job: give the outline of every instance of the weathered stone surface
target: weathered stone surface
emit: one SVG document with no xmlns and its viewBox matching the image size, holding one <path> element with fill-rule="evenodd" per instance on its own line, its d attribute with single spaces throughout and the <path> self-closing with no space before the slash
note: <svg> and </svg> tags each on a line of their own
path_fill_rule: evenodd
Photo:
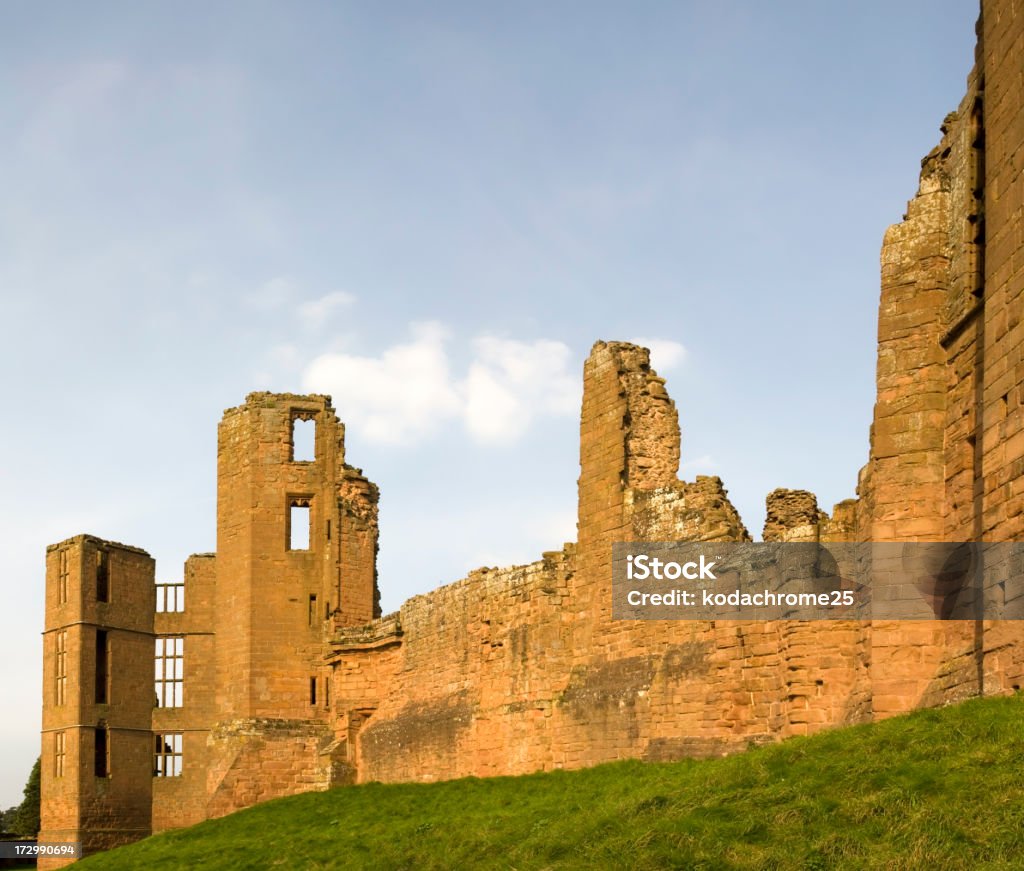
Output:
<svg viewBox="0 0 1024 871">
<path fill-rule="evenodd" d="M 598 341 L 584 365 L 577 539 L 523 567 L 482 568 L 380 617 L 376 570 L 378 489 L 344 459 L 344 430 L 324 396 L 255 393 L 225 414 L 219 430 L 217 553 L 193 556 L 185 566 L 185 611 L 153 614 L 153 562 L 143 551 L 81 535 L 47 550 L 43 720 L 43 840 L 80 839 L 93 851 L 285 794 L 366 780 L 426 780 L 576 767 L 626 757 L 657 760 L 721 754 L 794 735 L 983 694 L 1010 692 L 1024 684 L 1024 640 L 1020 623 L 634 622 L 611 620 L 611 544 L 631 540 L 750 540 L 720 478 L 677 479 L 681 448 L 678 412 L 643 347 Z M 857 496 L 824 513 L 811 492 L 779 489 L 768 495 L 764 539 L 780 541 L 1018 540 L 1024 533 L 1024 93 L 1020 86 L 1024 15 L 1020 0 L 984 0 L 976 62 L 963 103 L 943 121 L 941 142 L 923 159 L 919 187 L 902 222 L 886 231 L 882 249 L 876 399 L 867 462 L 858 476 Z M 184 638 L 184 705 L 153 708 L 153 639 Z M 183 774 L 153 779 L 154 734 L 183 734 Z M 293 460 L 291 426 L 295 418 L 317 420 L 315 461 Z M 310 510 L 310 547 L 294 551 L 287 543 L 292 505 Z M 110 775 L 95 776 L 96 730 L 109 734 Z M 98 637 L 108 641 L 107 699 L 97 697 Z M 57 768 L 58 734 L 66 750 Z M 110 601 L 98 596 L 101 575 Z"/>
</svg>

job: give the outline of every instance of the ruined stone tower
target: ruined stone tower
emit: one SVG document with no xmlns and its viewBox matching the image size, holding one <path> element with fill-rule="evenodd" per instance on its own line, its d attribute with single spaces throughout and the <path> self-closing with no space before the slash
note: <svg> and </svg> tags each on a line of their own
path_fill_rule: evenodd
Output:
<svg viewBox="0 0 1024 871">
<path fill-rule="evenodd" d="M 325 396 L 253 393 L 242 406 L 226 411 L 218 433 L 217 553 L 190 556 L 181 582 L 154 583 L 154 562 L 144 551 L 82 535 L 48 548 L 43 711 L 42 838 L 82 841 L 87 853 L 105 849 L 166 829 L 194 823 L 271 797 L 329 785 L 336 774 L 324 641 L 328 626 L 368 622 L 378 615 L 376 487 L 344 461 L 344 430 Z M 315 430 L 309 456 L 295 454 L 295 429 L 304 424 Z"/>
<path fill-rule="evenodd" d="M 318 755 L 331 741 L 328 719 L 330 691 L 324 659 L 325 626 L 335 623 L 366 623 L 376 616 L 376 488 L 344 462 L 344 428 L 335 416 L 327 397 L 253 393 L 244 405 L 226 412 L 218 432 L 217 564 L 214 600 L 217 646 L 214 692 L 215 725 L 209 743 L 208 812 L 214 816 L 293 789 L 300 782 L 310 787 L 330 781 L 331 761 Z M 295 432 L 304 422 L 314 426 L 313 454 L 305 458 L 295 455 Z"/>
</svg>

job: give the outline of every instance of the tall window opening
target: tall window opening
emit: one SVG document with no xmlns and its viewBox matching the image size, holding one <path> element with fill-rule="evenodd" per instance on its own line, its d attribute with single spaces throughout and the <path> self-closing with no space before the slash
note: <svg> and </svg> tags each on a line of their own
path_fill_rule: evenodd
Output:
<svg viewBox="0 0 1024 871">
<path fill-rule="evenodd" d="M 975 99 L 970 118 L 971 150 L 969 154 L 968 172 L 971 191 L 971 199 L 965 236 L 969 262 L 969 279 L 973 296 L 980 298 L 984 295 L 985 248 L 985 216 L 984 212 L 986 175 L 985 160 L 985 141 L 983 121 L 983 99 L 979 96 Z"/>
<path fill-rule="evenodd" d="M 182 775 L 182 767 L 183 753 L 182 749 L 183 739 L 183 733 L 163 733 L 155 735 L 154 777 L 176 777 Z"/>
<path fill-rule="evenodd" d="M 95 703 L 100 704 L 109 704 L 109 680 L 110 676 L 109 663 L 109 639 L 107 630 L 96 630 L 95 643 Z"/>
<path fill-rule="evenodd" d="M 64 773 L 66 754 L 66 736 L 64 731 L 59 731 L 54 733 L 54 776 L 57 778 L 63 777 Z"/>
<path fill-rule="evenodd" d="M 109 576 L 109 563 L 108 552 L 101 550 L 96 552 L 96 593 L 97 601 L 102 602 L 109 602 L 110 591 Z"/>
<path fill-rule="evenodd" d="M 288 503 L 288 550 L 310 550 L 311 532 L 311 499 L 307 497 L 291 497 Z"/>
<path fill-rule="evenodd" d="M 168 708 L 183 707 L 183 637 L 158 637 L 155 643 L 155 690 L 157 707 Z"/>
<path fill-rule="evenodd" d="M 100 721 L 95 728 L 94 753 L 94 772 L 96 777 L 108 777 L 110 769 L 109 750 L 109 734 L 105 721 Z"/>
<path fill-rule="evenodd" d="M 59 706 L 66 704 L 67 690 L 67 631 L 63 630 L 56 633 L 55 644 L 55 704 Z"/>
<path fill-rule="evenodd" d="M 296 462 L 311 462 L 315 460 L 315 440 L 316 422 L 312 412 L 297 412 L 293 414 L 291 425 L 291 461 Z"/>
<path fill-rule="evenodd" d="M 68 551 L 66 549 L 59 551 L 59 571 L 58 594 L 58 604 L 66 604 L 68 600 L 69 572 L 69 568 Z"/>
<path fill-rule="evenodd" d="M 317 680 L 315 676 L 311 676 L 309 680 L 310 705 L 315 707 L 317 699 Z"/>
<path fill-rule="evenodd" d="M 173 583 L 156 583 L 156 613 L 180 613 L 185 611 L 184 598 L 185 586 L 183 582 Z"/>
</svg>

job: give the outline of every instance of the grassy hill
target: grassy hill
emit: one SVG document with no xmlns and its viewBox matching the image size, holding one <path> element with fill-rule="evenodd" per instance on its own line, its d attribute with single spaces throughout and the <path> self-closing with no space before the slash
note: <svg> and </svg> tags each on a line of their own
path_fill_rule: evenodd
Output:
<svg viewBox="0 0 1024 871">
<path fill-rule="evenodd" d="M 75 867 L 86 869 L 198 869 L 337 868 L 344 869 L 743 868 L 921 868 L 930 869 L 1024 868 L 1024 695 L 989 699 L 797 739 L 723 759 L 663 764 L 620 762 L 585 770 L 489 779 L 467 779 L 435 784 L 364 785 L 282 799 L 94 857 Z"/>
</svg>

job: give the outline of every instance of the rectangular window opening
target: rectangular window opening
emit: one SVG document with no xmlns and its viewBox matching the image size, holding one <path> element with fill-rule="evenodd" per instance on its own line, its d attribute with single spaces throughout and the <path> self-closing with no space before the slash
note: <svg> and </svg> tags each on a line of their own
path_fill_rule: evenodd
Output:
<svg viewBox="0 0 1024 871">
<path fill-rule="evenodd" d="M 310 549 L 311 533 L 311 500 L 307 498 L 291 498 L 288 505 L 288 550 L 303 551 Z"/>
<path fill-rule="evenodd" d="M 183 749 L 183 733 L 157 733 L 155 737 L 154 768 L 154 777 L 177 777 L 182 775 Z"/>
<path fill-rule="evenodd" d="M 174 582 L 170 583 L 156 583 L 156 613 L 182 613 L 185 609 L 184 599 L 185 589 L 184 582 Z"/>
<path fill-rule="evenodd" d="M 315 438 L 316 422 L 311 412 L 298 412 L 293 415 L 291 431 L 291 461 L 296 462 L 311 462 L 315 460 Z"/>
<path fill-rule="evenodd" d="M 55 704 L 61 706 L 65 704 L 67 691 L 67 631 L 63 630 L 56 633 L 55 680 Z"/>
<path fill-rule="evenodd" d="M 57 778 L 63 777 L 64 773 L 66 754 L 66 737 L 64 731 L 59 731 L 54 734 L 54 776 Z"/>
<path fill-rule="evenodd" d="M 310 705 L 315 707 L 317 700 L 317 680 L 315 676 L 311 676 L 309 681 L 310 691 Z"/>
<path fill-rule="evenodd" d="M 109 576 L 109 565 L 108 552 L 99 549 L 96 554 L 96 597 L 98 602 L 109 602 L 110 591 Z"/>
<path fill-rule="evenodd" d="M 66 604 L 68 600 L 69 570 L 68 551 L 65 549 L 60 551 L 59 556 L 59 569 L 58 604 Z"/>
<path fill-rule="evenodd" d="M 109 749 L 108 730 L 105 723 L 102 722 L 95 727 L 94 760 L 94 768 L 95 776 L 104 778 L 109 776 Z"/>
<path fill-rule="evenodd" d="M 316 623 L 318 614 L 317 611 L 317 596 L 314 594 L 309 595 L 308 624 L 312 628 Z"/>
<path fill-rule="evenodd" d="M 173 637 L 158 637 L 155 641 L 155 706 L 159 708 L 178 708 L 183 706 L 183 638 L 179 636 Z"/>
<path fill-rule="evenodd" d="M 107 630 L 97 630 L 95 640 L 95 703 L 100 704 L 109 704 L 109 679 L 110 675 L 109 662 L 109 639 Z"/>
<path fill-rule="evenodd" d="M 330 678 L 325 678 L 323 684 L 323 705 L 325 709 L 329 709 L 330 705 L 329 703 L 330 693 Z"/>
</svg>

